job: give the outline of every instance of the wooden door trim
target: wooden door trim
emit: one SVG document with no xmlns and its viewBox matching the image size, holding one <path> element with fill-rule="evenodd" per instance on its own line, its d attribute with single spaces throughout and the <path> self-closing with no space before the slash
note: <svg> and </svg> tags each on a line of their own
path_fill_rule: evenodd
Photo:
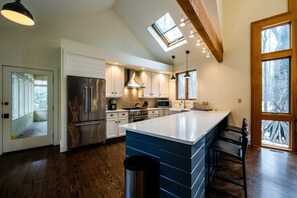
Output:
<svg viewBox="0 0 297 198">
<path fill-rule="evenodd" d="M 267 54 L 262 54 L 262 61 L 274 60 L 280 57 L 284 58 L 289 57 L 293 56 L 292 55 L 292 49 L 287 49 L 289 50 L 285 50 L 271 53 Z"/>
<path fill-rule="evenodd" d="M 297 128 L 296 124 L 297 118 L 297 105 L 292 105 L 293 103 L 295 104 L 297 100 L 297 65 L 296 61 L 297 57 L 297 41 L 296 37 L 297 17 L 297 12 L 289 12 L 285 13 L 265 19 L 251 23 L 251 40 L 252 44 L 251 53 L 251 117 L 251 131 L 252 135 L 251 138 L 251 142 L 253 146 L 262 146 L 261 137 L 261 124 L 260 120 L 265 119 L 270 120 L 274 120 L 287 121 L 292 122 L 291 128 L 290 139 L 290 148 L 293 152 L 297 152 Z M 291 85 L 291 96 L 290 100 L 291 108 L 290 114 L 276 114 L 262 113 L 262 91 L 254 91 L 257 90 L 262 90 L 262 69 L 262 61 L 268 60 L 272 60 L 289 57 L 291 61 Z M 267 54 L 261 54 L 261 32 L 263 29 L 286 23 L 291 23 L 291 49 Z"/>
</svg>

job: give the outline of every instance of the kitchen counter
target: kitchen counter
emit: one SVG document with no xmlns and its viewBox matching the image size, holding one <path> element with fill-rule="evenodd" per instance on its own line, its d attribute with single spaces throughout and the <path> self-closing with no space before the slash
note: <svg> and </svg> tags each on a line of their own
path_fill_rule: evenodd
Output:
<svg viewBox="0 0 297 198">
<path fill-rule="evenodd" d="M 185 144 L 193 145 L 227 116 L 231 112 L 227 111 L 208 111 L 210 112 L 202 111 L 191 111 L 183 113 L 147 120 L 145 121 L 132 123 L 124 125 L 120 125 L 130 131 L 151 136 L 168 140 L 178 142 Z"/>
<path fill-rule="evenodd" d="M 126 156 L 139 155 L 144 155 L 150 157 L 160 164 L 160 171 L 159 180 L 160 184 L 159 193 L 160 197 L 205 197 L 205 188 L 209 182 L 208 173 L 208 169 L 215 169 L 211 165 L 216 156 L 213 156 L 213 152 L 208 152 L 208 148 L 218 133 L 224 129 L 227 123 L 227 117 L 230 111 L 191 111 L 133 123 L 122 125 L 126 130 Z"/>
<path fill-rule="evenodd" d="M 106 110 L 106 113 L 111 113 L 124 112 L 128 112 L 128 110 L 122 109 L 119 109 L 115 110 Z"/>
</svg>

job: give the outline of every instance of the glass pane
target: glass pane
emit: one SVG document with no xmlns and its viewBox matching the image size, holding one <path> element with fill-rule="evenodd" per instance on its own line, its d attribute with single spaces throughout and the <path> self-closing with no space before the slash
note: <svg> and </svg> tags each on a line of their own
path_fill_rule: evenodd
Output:
<svg viewBox="0 0 297 198">
<path fill-rule="evenodd" d="M 25 90 L 24 81 L 23 79 L 19 79 L 20 84 L 19 89 L 19 109 L 20 107 L 19 111 L 19 113 L 20 111 L 19 116 L 23 116 L 24 114 L 25 98 Z"/>
<path fill-rule="evenodd" d="M 35 81 L 34 80 L 35 87 L 34 85 L 34 109 L 35 111 L 42 110 L 46 110 L 47 108 L 47 86 L 43 86 L 42 84 L 42 86 L 36 85 Z"/>
<path fill-rule="evenodd" d="M 156 21 L 155 23 L 162 34 L 170 29 L 175 26 L 176 26 L 176 25 L 171 17 L 169 13 L 166 13 L 166 14 Z"/>
<path fill-rule="evenodd" d="M 13 98 L 12 103 L 12 119 L 14 119 L 18 118 L 19 112 L 19 105 L 18 101 L 19 95 L 19 81 L 17 76 L 14 72 L 12 75 L 12 100 Z"/>
<path fill-rule="evenodd" d="M 180 73 L 182 74 L 178 74 L 178 99 L 185 99 L 185 82 L 184 73 Z"/>
<path fill-rule="evenodd" d="M 290 128 L 289 122 L 276 121 L 266 120 L 262 120 L 261 126 L 262 136 L 262 145 L 272 146 L 284 148 L 289 148 L 289 140 L 290 134 L 289 136 Z"/>
<path fill-rule="evenodd" d="M 284 50 L 290 48 L 290 25 L 288 24 L 284 24 L 286 25 L 283 25 L 267 29 L 263 30 L 262 33 L 262 53 L 267 53 Z"/>
<path fill-rule="evenodd" d="M 182 32 L 181 34 L 180 30 L 176 27 L 174 28 L 168 32 L 164 34 L 165 37 L 168 42 L 171 43 L 178 39 L 179 38 L 183 37 Z"/>
<path fill-rule="evenodd" d="M 13 72 L 11 78 L 12 76 L 11 85 L 12 102 L 11 109 L 12 113 L 11 128 L 11 139 L 16 139 L 27 138 L 35 136 L 43 136 L 47 135 L 47 102 L 48 104 L 47 96 L 48 92 L 47 87 L 47 76 L 41 75 L 37 75 L 22 73 Z M 36 80 L 38 85 L 34 87 L 34 77 L 43 80 Z M 33 107 L 39 107 L 33 110 Z"/>
<path fill-rule="evenodd" d="M 188 84 L 189 91 L 188 92 L 189 96 L 188 94 L 188 99 L 196 99 L 196 90 L 197 82 L 196 84 L 197 79 L 196 75 L 196 71 L 191 71 L 193 72 L 189 72 L 190 76 Z"/>
<path fill-rule="evenodd" d="M 290 110 L 289 105 L 290 98 L 289 94 L 290 84 L 289 86 L 290 74 L 290 62 L 289 58 L 285 58 L 287 59 L 282 59 L 262 62 L 262 112 L 281 113 L 289 113 Z"/>
</svg>

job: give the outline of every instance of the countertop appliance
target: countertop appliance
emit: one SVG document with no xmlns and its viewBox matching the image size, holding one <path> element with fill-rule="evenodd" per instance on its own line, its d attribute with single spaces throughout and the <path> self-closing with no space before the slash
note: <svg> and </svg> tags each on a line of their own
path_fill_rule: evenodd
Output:
<svg viewBox="0 0 297 198">
<path fill-rule="evenodd" d="M 170 108 L 170 101 L 168 100 L 158 100 L 157 103 L 157 107 L 160 108 Z"/>
<path fill-rule="evenodd" d="M 67 140 L 68 150 L 80 146 L 102 142 L 106 141 L 106 111 L 105 113 L 106 103 L 105 90 L 106 84 L 104 79 L 91 78 L 83 77 L 71 76 L 67 76 L 67 105 L 68 109 L 67 122 Z"/>
<path fill-rule="evenodd" d="M 137 108 L 124 108 L 125 110 L 129 110 L 129 123 L 134 122 L 146 120 L 148 119 L 148 111 L 147 109 Z"/>
<path fill-rule="evenodd" d="M 109 110 L 116 110 L 117 108 L 117 103 L 116 99 L 110 99 L 109 104 Z"/>
</svg>

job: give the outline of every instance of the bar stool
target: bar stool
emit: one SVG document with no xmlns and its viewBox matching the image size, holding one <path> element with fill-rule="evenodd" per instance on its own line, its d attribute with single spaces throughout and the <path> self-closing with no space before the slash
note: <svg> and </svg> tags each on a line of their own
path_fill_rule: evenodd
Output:
<svg viewBox="0 0 297 198">
<path fill-rule="evenodd" d="M 211 149 L 213 151 L 217 154 L 219 154 L 215 161 L 215 166 L 218 162 L 218 158 L 220 159 L 224 159 L 235 163 L 239 163 L 242 165 L 243 183 L 243 184 L 234 181 L 230 179 L 218 176 L 215 176 L 217 178 L 233 184 L 238 185 L 244 188 L 244 194 L 246 198 L 247 196 L 247 190 L 245 162 L 245 155 L 247 150 L 249 138 L 249 134 L 245 131 L 248 127 L 243 127 L 241 132 L 242 136 L 242 140 L 240 144 L 238 144 L 222 140 L 215 140 L 211 145 L 208 152 L 209 154 Z M 211 173 L 211 169 L 208 169 L 208 177 L 210 178 L 214 175 L 215 175 L 215 169 L 216 171 L 215 167 Z M 229 156 L 238 161 L 235 161 L 230 159 L 222 158 L 220 154 L 224 154 Z"/>
<path fill-rule="evenodd" d="M 227 126 L 225 130 L 218 134 L 219 138 L 220 139 L 234 143 L 241 145 L 242 143 L 242 138 L 244 134 L 242 133 L 248 134 L 248 124 L 246 119 L 244 118 L 242 122 L 242 126 L 241 128 L 232 126 Z"/>
<path fill-rule="evenodd" d="M 230 131 L 236 132 L 237 133 L 241 133 L 242 129 L 245 125 L 246 122 L 247 124 L 247 122 L 246 118 L 243 118 L 242 125 L 241 129 L 240 127 L 232 126 L 230 125 L 226 126 L 225 130 Z"/>
</svg>

